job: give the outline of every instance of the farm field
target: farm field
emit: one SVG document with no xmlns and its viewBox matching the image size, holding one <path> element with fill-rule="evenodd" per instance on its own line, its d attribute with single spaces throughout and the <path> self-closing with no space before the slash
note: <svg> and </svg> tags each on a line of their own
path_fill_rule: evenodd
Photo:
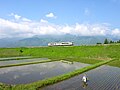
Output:
<svg viewBox="0 0 120 90">
<path fill-rule="evenodd" d="M 120 19 L 120 0 L 58 0 L 60 1 L 54 0 L 28 0 L 1 0 L 0 3 L 0 65 L 0 90 L 120 90 Z"/>
<path fill-rule="evenodd" d="M 84 67 L 89 65 L 87 64 L 74 62 L 73 64 L 63 63 L 61 61 L 57 61 L 55 62 L 51 62 L 36 64 L 27 65 L 14 67 L 4 68 L 0 69 L 0 82 L 8 84 L 24 84 L 31 83 L 36 81 L 45 79 L 59 75 L 67 73 L 73 71 L 77 69 L 83 68 Z"/>
<path fill-rule="evenodd" d="M 13 60 L 8 59 L 10 60 L 4 60 L 6 59 L 2 60 L 2 58 L 0 58 L 1 60 L 0 62 L 0 66 L 2 66 L 14 64 L 24 63 L 29 62 L 34 62 L 46 60 L 50 60 L 46 58 L 40 58 L 28 59 L 15 60 L 11 59 Z"/>
<path fill-rule="evenodd" d="M 93 73 L 96 73 L 96 76 L 102 75 L 102 72 L 107 75 L 100 78 L 100 82 L 105 82 L 106 87 L 101 83 L 103 90 L 104 88 L 108 89 L 111 85 L 108 81 L 113 79 L 114 75 L 112 75 L 115 74 L 116 75 L 116 79 L 118 76 L 120 71 L 118 70 L 120 66 L 120 45 L 103 45 L 99 46 L 95 45 L 97 46 L 80 46 L 60 47 L 40 47 L 30 48 L 26 47 L 22 48 L 0 48 L 0 57 L 3 59 L 0 59 L 0 65 L 5 65 L 5 67 L 0 68 L 0 73 L 2 73 L 0 76 L 2 78 L 0 82 L 0 89 L 10 90 L 10 88 L 13 90 L 25 90 L 29 88 L 30 90 L 43 89 L 47 90 L 53 88 L 53 90 L 57 90 L 56 87 L 61 88 L 63 89 L 61 90 L 71 90 L 67 87 L 71 85 L 71 89 L 79 90 L 79 88 L 83 88 L 77 84 L 76 83 L 80 83 L 81 86 L 81 84 L 80 79 L 76 79 L 74 83 L 77 85 L 73 85 L 73 86 L 69 83 L 73 83 L 68 81 L 72 79 L 71 77 L 76 78 L 76 74 L 77 75 L 81 78 L 83 73 L 85 72 L 93 81 L 90 80 L 86 89 L 87 90 L 92 90 L 91 86 L 97 82 L 96 78 L 92 77 Z M 65 82 L 69 82 L 67 86 L 65 86 L 60 87 L 63 84 L 59 85 L 59 83 L 63 83 Z M 86 65 L 90 64 L 89 66 L 83 67 L 81 69 L 81 64 L 79 63 L 84 63 L 84 65 Z M 41 72 L 45 76 L 41 79 L 39 79 L 43 76 L 39 77 Z M 34 73 L 31 73 L 31 75 L 27 73 L 27 70 Z M 112 74 L 111 74 L 109 71 L 117 71 Z M 117 79 L 115 80 L 114 84 L 118 84 Z M 26 58 L 26 59 L 21 57 L 27 57 L 25 56 L 32 58 L 30 59 Z M 100 90 L 98 86 L 99 82 L 96 85 L 97 89 Z M 55 65 L 49 64 L 48 66 L 48 63 L 56 63 Z M 106 82 L 101 79 L 105 79 L 104 78 L 108 79 Z M 65 66 L 70 68 L 65 70 Z M 69 62 L 74 62 L 73 64 L 69 64 Z M 32 76 L 37 78 L 35 79 L 33 78 L 31 79 Z M 42 66 L 46 66 L 43 70 Z M 105 78 L 109 76 L 109 73 L 111 77 L 107 78 Z M 8 82 L 7 79 L 8 81 L 11 77 L 11 81 Z M 21 54 L 20 50 L 24 51 Z M 25 83 L 21 82 L 23 78 L 23 80 Z M 115 86 L 112 86 L 114 87 L 114 88 L 110 90 L 114 90 Z M 58 82 L 58 85 L 54 84 Z M 43 63 L 38 62 L 43 61 Z M 106 64 L 105 66 L 100 66 L 103 65 Z M 44 72 L 45 69 L 48 70 Z M 22 72 L 23 74 L 25 76 L 22 76 Z M 9 71 L 10 72 L 5 72 L 5 71 Z M 93 72 L 92 75 L 90 72 Z M 14 84 L 18 84 L 19 85 L 14 85 Z M 46 75 L 43 73 L 47 73 Z M 12 59 L 8 58 L 11 57 Z M 60 62 L 63 61 L 64 63 Z M 35 63 L 33 62 L 37 62 L 38 63 Z M 7 66 L 12 65 L 9 67 Z M 74 67 L 79 66 L 76 68 Z M 41 59 L 46 59 L 44 60 Z M 13 64 L 18 64 L 16 65 Z M 97 73 L 95 72 L 98 71 Z M 52 85 L 50 86 L 47 85 Z"/>
<path fill-rule="evenodd" d="M 3 61 L 14 60 L 27 59 L 32 58 L 29 56 L 22 56 L 24 57 L 18 56 L 20 57 L 12 57 L 0 58 L 0 61 Z"/>
<path fill-rule="evenodd" d="M 95 69 L 91 70 L 87 72 L 86 73 L 88 77 L 89 81 L 88 81 L 87 85 L 83 84 L 81 80 L 83 75 L 84 74 L 81 74 L 70 79 L 57 83 L 53 85 L 48 86 L 44 88 L 39 89 L 42 90 L 120 90 L 120 68 L 109 66 L 103 65 L 105 66 L 101 66 Z"/>
</svg>

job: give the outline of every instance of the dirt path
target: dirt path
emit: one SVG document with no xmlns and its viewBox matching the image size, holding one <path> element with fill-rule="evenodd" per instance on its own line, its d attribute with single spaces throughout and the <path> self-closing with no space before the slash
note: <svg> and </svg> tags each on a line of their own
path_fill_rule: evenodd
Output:
<svg viewBox="0 0 120 90">
<path fill-rule="evenodd" d="M 48 86 L 41 89 L 39 90 L 120 90 L 120 68 L 108 66 L 103 66 L 99 67 L 93 70 L 86 72 L 87 75 L 89 79 L 88 84 L 86 87 L 85 84 L 83 88 L 83 84 L 81 80 L 83 75 L 84 74 L 79 75 L 64 81 L 57 83 L 53 85 Z"/>
</svg>

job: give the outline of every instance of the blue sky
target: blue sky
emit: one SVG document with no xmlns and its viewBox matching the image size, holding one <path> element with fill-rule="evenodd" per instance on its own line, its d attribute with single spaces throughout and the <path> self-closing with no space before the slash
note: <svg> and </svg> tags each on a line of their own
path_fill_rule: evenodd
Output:
<svg viewBox="0 0 120 90">
<path fill-rule="evenodd" d="M 38 34 L 38 35 L 45 34 L 66 34 L 66 33 L 82 35 L 86 36 L 91 35 L 110 35 L 119 36 L 120 32 L 120 19 L 119 21 L 120 15 L 120 0 L 1 0 L 0 3 L 0 24 L 1 22 L 0 29 L 1 36 L 0 38 L 9 36 L 9 37 L 18 35 L 19 33 L 19 36 L 32 36 Z M 27 29 L 24 28 L 26 27 Z"/>
</svg>

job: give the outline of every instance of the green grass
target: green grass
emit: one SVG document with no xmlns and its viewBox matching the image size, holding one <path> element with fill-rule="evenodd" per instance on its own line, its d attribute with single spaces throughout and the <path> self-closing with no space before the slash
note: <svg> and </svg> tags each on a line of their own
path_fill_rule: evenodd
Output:
<svg viewBox="0 0 120 90">
<path fill-rule="evenodd" d="M 47 57 L 50 58 L 76 58 L 83 57 L 87 57 L 94 58 L 92 57 L 98 58 L 100 57 L 105 58 L 109 58 L 107 57 L 111 58 L 116 57 L 120 57 L 120 55 L 118 54 L 120 51 L 120 44 L 119 46 L 113 45 L 114 46 L 109 45 L 111 46 L 82 46 L 66 47 L 50 47 L 34 48 L 29 48 L 27 49 L 26 47 L 25 52 L 22 53 L 25 55 L 29 55 L 29 54 L 33 56 Z"/>
<path fill-rule="evenodd" d="M 78 58 L 67 58 L 62 60 L 64 60 L 71 61 L 72 63 L 72 61 L 84 63 L 91 64 L 93 64 L 103 61 L 101 60 L 91 58 L 79 57 L 80 58 L 76 57 Z"/>
<path fill-rule="evenodd" d="M 0 68 L 11 67 L 18 66 L 27 65 L 34 64 L 43 63 L 56 61 L 58 60 L 44 60 L 42 61 L 31 62 L 21 63 L 17 64 L 13 64 L 2 66 L 0 66 Z"/>
<path fill-rule="evenodd" d="M 11 85 L 7 85 L 2 83 L 0 83 L 0 90 L 11 90 L 12 86 Z"/>
<path fill-rule="evenodd" d="M 7 57 L 24 56 L 30 56 L 35 57 L 48 58 L 52 60 L 63 60 L 74 61 L 86 63 L 93 64 L 93 65 L 77 70 L 76 70 L 72 72 L 55 77 L 49 79 L 36 82 L 30 84 L 20 85 L 10 86 L 12 85 L 6 85 L 1 83 L 0 86 L 0 90 L 2 87 L 2 90 L 28 90 L 29 87 L 29 90 L 36 90 L 34 89 L 38 88 L 51 84 L 67 79 L 74 76 L 82 73 L 97 67 L 104 64 L 108 63 L 108 65 L 110 65 L 120 67 L 119 63 L 120 63 L 120 45 L 102 45 L 100 46 L 80 46 L 62 47 L 48 47 L 32 48 L 0 48 L 0 57 Z M 23 51 L 23 53 L 20 53 L 20 50 L 22 49 Z M 117 60 L 110 60 L 108 59 L 119 59 Z"/>
<path fill-rule="evenodd" d="M 0 57 L 4 57 L 17 56 L 28 56 L 37 57 L 46 58 L 55 59 L 62 60 L 60 59 L 74 60 L 80 62 L 88 63 L 92 64 L 100 62 L 99 61 L 98 59 L 101 58 L 105 59 L 104 60 L 108 58 L 120 58 L 120 45 L 105 45 L 107 46 L 103 45 L 105 46 L 79 46 L 63 47 L 44 47 L 26 48 L 0 48 Z M 23 53 L 20 53 L 20 50 L 22 49 L 23 51 Z M 96 59 L 92 59 L 95 58 L 96 58 Z"/>
<path fill-rule="evenodd" d="M 118 67 L 120 68 L 120 59 L 113 61 L 109 63 L 108 64 L 108 65 Z"/>
<path fill-rule="evenodd" d="M 26 56 L 22 57 L 10 57 L 4 58 L 0 58 L 0 61 L 7 61 L 16 60 L 20 60 L 29 59 L 36 58 L 34 57 L 29 57 L 31 56 L 27 57 L 28 56 L 24 57 Z"/>
<path fill-rule="evenodd" d="M 20 49 L 14 48 L 0 48 L 0 57 L 11 57 L 22 56 L 22 55 L 19 50 L 21 49 L 19 48 Z"/>
</svg>

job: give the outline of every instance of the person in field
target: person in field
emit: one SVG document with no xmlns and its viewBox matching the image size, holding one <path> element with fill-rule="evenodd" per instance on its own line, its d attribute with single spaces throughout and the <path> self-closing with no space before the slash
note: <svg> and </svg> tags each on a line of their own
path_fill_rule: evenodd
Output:
<svg viewBox="0 0 120 90">
<path fill-rule="evenodd" d="M 88 79 L 86 74 L 84 74 L 82 78 L 82 84 L 83 88 L 86 88 L 88 84 L 87 83 Z"/>
<path fill-rule="evenodd" d="M 82 78 L 82 81 L 85 83 L 87 83 L 87 79 L 88 79 L 85 73 Z"/>
</svg>

